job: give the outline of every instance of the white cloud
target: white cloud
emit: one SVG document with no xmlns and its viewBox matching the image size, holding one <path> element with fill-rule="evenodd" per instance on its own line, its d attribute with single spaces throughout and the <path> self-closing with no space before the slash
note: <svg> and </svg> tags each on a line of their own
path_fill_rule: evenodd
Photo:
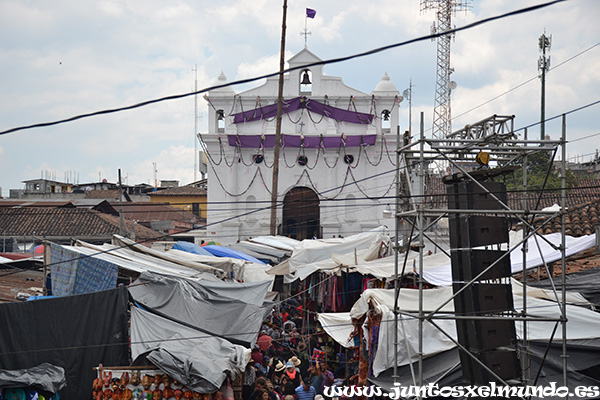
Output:
<svg viewBox="0 0 600 400">
<path fill-rule="evenodd" d="M 167 2 L 155 0 L 117 1 L 57 0 L 50 3 L 3 0 L 0 16 L 0 36 L 13 38 L 0 46 L 0 72 L 3 78 L 0 94 L 0 130 L 70 117 L 74 115 L 134 104 L 142 101 L 192 91 L 195 76 L 191 69 L 197 65 L 198 88 L 211 86 L 223 70 L 230 81 L 275 72 L 279 66 L 281 8 L 266 0 L 250 3 L 239 1 L 217 3 L 204 0 Z M 21 187 L 20 181 L 38 177 L 43 169 L 54 170 L 59 178 L 67 171 L 78 171 L 81 179 L 97 180 L 99 174 L 116 181 L 116 172 L 120 167 L 131 183 L 152 181 L 152 162 L 157 162 L 161 179 L 193 180 L 193 97 L 189 97 L 113 114 L 103 115 L 51 127 L 34 129 L 0 136 L 0 181 L 4 189 Z M 553 36 L 552 66 L 568 61 L 548 74 L 547 115 L 556 115 L 597 100 L 600 89 L 600 46 L 570 61 L 566 60 L 594 44 L 599 39 L 600 1 L 582 0 L 558 4 L 540 11 L 489 23 L 458 34 L 452 45 L 453 79 L 459 84 L 452 96 L 452 115 L 460 115 L 537 75 L 537 38 L 545 31 Z M 333 0 L 319 4 L 295 3 L 288 5 L 286 61 L 304 46 L 304 38 L 298 33 L 304 29 L 305 6 L 317 9 L 317 18 L 308 21 L 308 48 L 323 59 L 345 56 L 428 34 L 436 13 L 419 11 L 419 1 L 348 2 Z M 424 41 L 359 59 L 325 66 L 325 73 L 342 77 L 346 84 L 369 93 L 386 71 L 401 92 L 413 82 L 413 131 L 417 130 L 419 112 L 424 111 L 426 129 L 430 128 L 435 89 L 436 43 Z M 536 80 L 452 121 L 459 127 L 494 114 L 516 114 L 518 127 L 538 121 L 540 81 Z M 482 0 L 472 3 L 471 12 L 454 15 L 454 23 L 459 26 L 539 2 L 535 1 Z M 570 138 L 595 133 L 597 108 L 568 115 Z M 571 148 L 589 152 L 595 141 L 575 142 Z M 402 102 L 401 123 L 407 125 L 409 102 Z M 206 102 L 199 98 L 200 114 L 206 113 Z M 233 88 L 238 92 L 255 84 Z M 201 131 L 206 124 L 205 119 L 199 122 Z"/>
</svg>

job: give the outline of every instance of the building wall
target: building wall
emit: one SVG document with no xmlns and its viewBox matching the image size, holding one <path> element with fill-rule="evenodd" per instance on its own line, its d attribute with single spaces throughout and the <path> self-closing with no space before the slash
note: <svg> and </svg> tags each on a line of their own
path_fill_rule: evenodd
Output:
<svg viewBox="0 0 600 400">
<path fill-rule="evenodd" d="M 394 171 L 396 140 L 396 128 L 399 118 L 399 101 L 396 91 L 364 93 L 345 85 L 341 78 L 326 76 L 321 66 L 312 69 L 310 93 L 301 90 L 300 82 L 302 70 L 293 71 L 285 77 L 284 96 L 286 100 L 301 96 L 345 110 L 353 110 L 369 114 L 387 109 L 390 113 L 390 121 L 385 123 L 378 117 L 370 124 L 357 124 L 339 121 L 300 109 L 283 115 L 281 132 L 285 135 L 326 137 L 339 138 L 366 135 L 376 135 L 376 143 L 371 146 L 320 149 L 284 147 L 280 152 L 278 202 L 294 187 L 309 187 L 319 195 L 321 237 L 346 236 L 383 225 L 393 226 L 393 221 L 383 219 L 383 209 L 395 200 L 380 198 L 395 195 Z M 262 86 L 237 94 L 230 87 L 209 92 L 209 133 L 202 135 L 208 158 L 208 201 L 211 209 L 207 215 L 207 235 L 220 243 L 230 243 L 250 237 L 270 234 L 270 206 L 274 155 L 272 148 L 241 148 L 229 145 L 228 136 L 259 135 L 275 135 L 275 117 L 251 122 L 233 124 L 233 114 L 276 104 L 277 78 L 270 79 Z M 289 60 L 290 68 L 320 60 L 306 49 Z M 299 155 L 307 156 L 308 161 L 305 166 L 297 165 L 296 160 Z M 253 163 L 253 155 L 264 155 L 264 161 L 259 164 Z M 277 208 L 277 225 L 282 224 L 282 207 Z M 347 154 L 355 159 L 349 165 L 343 161 Z M 220 109 L 225 118 L 220 121 Z M 221 75 L 219 84 L 226 82 Z"/>
<path fill-rule="evenodd" d="M 157 203 L 167 203 L 174 207 L 176 207 L 186 211 L 193 212 L 197 208 L 198 212 L 199 212 L 198 216 L 202 218 L 207 218 L 207 196 L 186 196 L 182 195 L 174 196 L 163 195 L 159 196 L 155 195 L 150 197 L 150 202 Z"/>
</svg>

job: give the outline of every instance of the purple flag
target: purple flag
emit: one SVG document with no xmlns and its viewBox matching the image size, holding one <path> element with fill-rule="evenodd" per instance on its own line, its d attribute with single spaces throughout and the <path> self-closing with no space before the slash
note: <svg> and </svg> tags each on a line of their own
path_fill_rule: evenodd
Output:
<svg viewBox="0 0 600 400">
<path fill-rule="evenodd" d="M 310 9 L 311 8 L 306 8 L 306 16 L 311 19 L 315 17 L 316 13 L 316 10 Z"/>
</svg>

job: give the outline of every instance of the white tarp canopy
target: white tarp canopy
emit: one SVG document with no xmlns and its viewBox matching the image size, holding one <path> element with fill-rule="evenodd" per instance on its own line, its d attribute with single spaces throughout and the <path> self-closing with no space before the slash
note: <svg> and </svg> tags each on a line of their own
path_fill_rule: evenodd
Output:
<svg viewBox="0 0 600 400">
<path fill-rule="evenodd" d="M 526 269 L 538 267 L 544 264 L 560 260 L 562 256 L 562 252 L 550 246 L 549 242 L 558 248 L 561 244 L 561 233 L 551 233 L 543 236 L 546 241 L 534 235 L 527 240 L 527 256 L 526 260 L 527 264 Z M 449 257 L 446 265 L 435 268 L 430 268 L 424 269 L 423 278 L 429 283 L 440 286 L 450 286 L 452 283 L 451 265 Z M 578 237 L 566 236 L 566 256 L 568 257 L 590 248 L 594 246 L 596 241 L 595 234 Z M 523 271 L 523 261 L 522 244 L 520 244 L 510 253 L 511 263 L 511 269 L 513 274 Z M 518 242 L 522 240 L 522 233 L 510 231 L 510 248 L 514 248 Z"/>
<path fill-rule="evenodd" d="M 237 246 L 246 251 L 251 251 L 256 253 L 265 255 L 276 258 L 281 258 L 291 255 L 291 250 L 286 250 L 268 245 L 244 240 L 236 244 Z"/>
<path fill-rule="evenodd" d="M 544 239 L 533 236 L 528 239 L 527 264 L 527 269 L 541 266 L 544 262 L 549 263 L 559 260 L 562 256 L 560 251 L 552 248 L 546 240 L 557 246 L 561 244 L 561 235 L 557 233 L 543 235 Z M 423 276 L 426 281 L 437 286 L 448 286 L 452 285 L 451 259 L 446 254 L 442 253 L 427 255 L 423 256 Z M 372 275 L 378 278 L 393 278 L 395 274 L 395 260 L 394 255 L 353 265 L 350 269 L 351 272 L 355 271 L 365 275 Z M 566 236 L 566 257 L 570 256 L 592 247 L 595 245 L 595 234 L 577 237 Z M 522 245 L 516 246 L 522 239 L 522 232 L 510 231 L 510 248 L 517 246 L 510 254 L 512 274 L 522 271 L 523 260 Z M 410 251 L 407 258 L 405 274 L 419 271 L 419 253 Z M 405 253 L 398 256 L 398 273 L 401 275 L 405 258 Z"/>
<path fill-rule="evenodd" d="M 67 249 L 92 258 L 97 258 L 117 265 L 121 268 L 139 273 L 146 272 L 146 271 L 156 273 L 182 277 L 190 279 L 196 279 L 219 280 L 212 271 L 208 273 L 205 269 L 199 268 L 192 268 L 164 260 L 158 259 L 126 249 L 107 244 L 99 246 L 77 241 L 78 246 L 61 246 Z"/>
<path fill-rule="evenodd" d="M 186 260 L 190 262 L 198 263 L 222 270 L 228 273 L 235 272 L 242 270 L 246 262 L 245 260 L 238 259 L 227 257 L 220 257 L 195 254 L 181 250 L 173 249 L 169 249 L 166 253 L 172 256 L 176 259 Z"/>
<path fill-rule="evenodd" d="M 311 240 L 304 240 L 294 247 L 292 255 L 289 260 L 290 270 L 292 273 L 299 267 L 312 263 L 329 259 L 333 253 L 340 254 L 353 253 L 354 251 L 369 248 L 375 242 L 383 241 L 387 236 L 383 234 L 384 227 L 374 230 L 350 236 L 346 238 L 325 239 Z"/>
<path fill-rule="evenodd" d="M 91 257 L 95 257 L 117 265 L 121 268 L 140 273 L 147 271 L 162 274 L 183 277 L 190 279 L 219 280 L 226 277 L 248 283 L 252 282 L 271 281 L 271 287 L 274 277 L 266 273 L 270 266 L 227 257 L 204 256 L 178 250 L 170 250 L 166 253 L 149 249 L 149 252 L 141 252 L 133 250 L 121 240 L 122 246 L 104 244 L 100 246 L 78 241 L 76 246 L 62 246 L 66 248 Z M 160 253 L 161 257 L 155 257 L 156 253 Z M 142 250 L 147 249 L 142 246 Z"/>
<path fill-rule="evenodd" d="M 284 282 L 289 284 L 297 279 L 303 280 L 318 270 L 333 272 L 337 272 L 341 266 L 348 266 L 372 260 L 378 258 L 382 243 L 389 243 L 389 237 L 383 233 L 384 227 L 374 230 L 343 238 L 313 240 L 309 239 L 304 240 L 294 247 L 292 256 L 287 260 L 271 269 L 268 273 L 274 275 L 285 275 Z"/>
<path fill-rule="evenodd" d="M 172 249 L 166 252 L 179 259 L 183 259 L 208 265 L 215 268 L 225 271 L 230 278 L 243 282 L 248 282 L 273 281 L 275 277 L 265 272 L 270 268 L 268 265 L 255 263 L 240 259 L 228 257 L 205 256 Z"/>
<path fill-rule="evenodd" d="M 300 241 L 295 239 L 282 236 L 260 236 L 248 239 L 249 243 L 250 242 L 256 243 L 272 247 L 278 249 L 290 252 L 294 249 L 294 247 L 300 243 Z"/>
<path fill-rule="evenodd" d="M 394 360 L 394 315 L 392 311 L 394 302 L 394 290 L 378 289 L 367 289 L 349 313 L 326 313 L 318 315 L 318 320 L 329 335 L 340 344 L 347 345 L 349 336 L 353 329 L 350 316 L 357 318 L 367 312 L 369 301 L 383 315 L 379 333 L 378 346 L 373 365 L 373 372 L 376 377 L 383 371 L 393 366 Z M 579 306 L 567 305 L 567 338 L 572 339 L 600 338 L 600 314 Z M 400 314 L 398 326 L 398 365 L 402 366 L 418 360 L 418 318 Z M 549 292 L 540 292 L 534 288 L 528 291 L 527 310 L 529 315 L 548 318 L 558 318 L 560 314 L 560 305 L 556 302 L 545 300 Z M 427 357 L 455 347 L 454 343 L 433 325 L 426 322 L 423 325 L 423 342 L 424 356 Z M 446 312 L 453 312 L 452 288 L 448 287 L 423 290 L 423 311 L 433 311 L 450 299 L 442 310 Z M 531 322 L 527 322 L 527 336 L 529 340 L 549 340 L 554 326 L 555 322 Z M 419 309 L 419 295 L 417 289 L 400 289 L 398 306 L 402 312 L 412 313 Z M 450 319 L 434 319 L 435 323 L 454 339 L 457 340 L 455 322 Z M 523 307 L 522 286 L 513 280 L 513 294 L 515 310 L 519 313 Z M 582 297 L 575 293 L 569 293 L 567 300 L 574 303 L 582 302 Z M 516 321 L 517 337 L 523 337 L 523 322 Z M 553 340 L 560 340 L 562 336 L 559 328 Z"/>
<path fill-rule="evenodd" d="M 271 291 L 275 277 L 266 273 L 270 267 L 267 265 L 247 262 L 243 269 L 243 273 L 238 277 L 238 280 L 245 283 L 256 282 L 260 282 L 267 281 L 271 282 L 270 289 Z"/>
<path fill-rule="evenodd" d="M 157 259 L 161 259 L 194 268 L 198 268 L 198 267 L 214 271 L 219 269 L 193 260 L 191 262 L 184 258 L 179 258 L 172 253 L 155 250 L 137 243 L 127 238 L 117 235 L 113 235 L 112 244 L 121 248 L 126 248 L 137 253 L 151 256 Z"/>
</svg>

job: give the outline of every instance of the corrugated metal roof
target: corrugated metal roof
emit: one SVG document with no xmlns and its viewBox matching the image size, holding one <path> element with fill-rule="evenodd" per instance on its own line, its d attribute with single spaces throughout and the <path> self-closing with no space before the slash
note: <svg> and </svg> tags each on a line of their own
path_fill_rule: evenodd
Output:
<svg viewBox="0 0 600 400">
<path fill-rule="evenodd" d="M 156 196 L 206 196 L 207 192 L 205 189 L 196 187 L 188 186 L 183 186 L 161 190 L 156 191 L 147 193 L 149 195 L 153 197 Z"/>
</svg>

